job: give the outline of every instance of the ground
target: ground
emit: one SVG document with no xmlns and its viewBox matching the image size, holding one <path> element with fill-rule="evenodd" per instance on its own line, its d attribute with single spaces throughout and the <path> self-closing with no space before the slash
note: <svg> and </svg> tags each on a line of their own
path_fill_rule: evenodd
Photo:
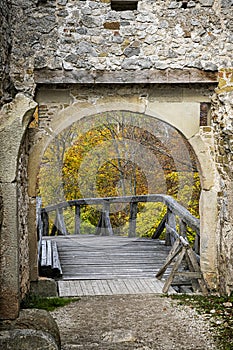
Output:
<svg viewBox="0 0 233 350">
<path fill-rule="evenodd" d="M 56 320 L 60 329 L 62 344 L 62 350 L 145 350 L 170 350 L 174 349 L 181 350 L 216 350 L 208 322 L 203 316 L 197 314 L 195 310 L 183 305 L 178 305 L 176 301 L 168 298 L 157 295 L 128 295 L 126 296 L 109 296 L 83 297 L 78 301 L 72 303 L 65 307 L 58 309 L 51 314 Z"/>
</svg>

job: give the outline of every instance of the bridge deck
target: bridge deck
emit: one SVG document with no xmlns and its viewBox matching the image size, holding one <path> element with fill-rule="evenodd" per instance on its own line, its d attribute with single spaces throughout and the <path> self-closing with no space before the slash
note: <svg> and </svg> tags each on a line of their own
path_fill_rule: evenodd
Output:
<svg viewBox="0 0 233 350">
<path fill-rule="evenodd" d="M 64 236 L 49 238 L 56 240 L 63 273 L 63 278 L 58 283 L 60 296 L 91 295 L 133 294 L 148 293 L 162 293 L 163 282 L 156 280 L 155 275 L 164 263 L 170 248 L 165 246 L 163 241 L 144 238 L 133 238 L 114 236 L 107 237 L 99 236 L 77 235 L 79 236 Z"/>
</svg>

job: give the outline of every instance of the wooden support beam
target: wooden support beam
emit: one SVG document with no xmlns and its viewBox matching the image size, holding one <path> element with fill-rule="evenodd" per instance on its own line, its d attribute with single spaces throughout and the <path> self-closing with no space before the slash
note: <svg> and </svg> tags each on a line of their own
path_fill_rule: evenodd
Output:
<svg viewBox="0 0 233 350">
<path fill-rule="evenodd" d="M 130 211 L 129 228 L 128 237 L 136 237 L 136 227 L 137 211 L 137 207 L 138 203 L 136 202 L 131 202 L 130 205 Z"/>
<path fill-rule="evenodd" d="M 165 225 L 167 218 L 167 212 L 163 217 L 156 230 L 153 234 L 151 238 L 154 239 L 158 239 L 162 233 L 165 227 Z"/>
<path fill-rule="evenodd" d="M 63 208 L 58 208 L 56 211 L 56 215 L 54 223 L 52 229 L 51 234 L 52 236 L 56 235 L 56 232 L 59 235 L 66 235 L 68 234 L 65 223 L 63 213 Z"/>
<path fill-rule="evenodd" d="M 180 233 L 180 235 L 185 238 L 187 238 L 187 233 L 186 235 L 187 229 L 187 225 L 181 218 L 179 221 Z"/>
<path fill-rule="evenodd" d="M 191 263 L 193 267 L 193 270 L 197 272 L 201 272 L 199 264 L 197 262 L 195 254 L 191 248 L 190 246 L 187 250 L 187 253 L 189 257 Z M 201 278 L 198 278 L 198 282 L 203 293 L 204 294 L 208 294 L 208 289 L 204 280 L 202 276 Z"/>
<path fill-rule="evenodd" d="M 101 214 L 97 227 L 95 235 L 107 236 L 111 236 L 114 235 L 113 230 L 111 225 L 110 216 L 110 203 L 107 202 L 103 204 L 103 208 Z"/>
<path fill-rule="evenodd" d="M 80 233 L 81 217 L 80 216 L 81 210 L 80 205 L 76 205 L 75 208 L 75 232 L 73 233 L 77 234 L 81 234 Z"/>
<path fill-rule="evenodd" d="M 169 245 L 173 245 L 175 241 L 175 236 L 174 238 L 171 234 L 171 232 L 168 228 L 168 226 L 175 231 L 176 231 L 176 220 L 175 215 L 168 207 L 167 212 L 167 221 L 166 232 L 165 244 L 169 246 Z"/>
<path fill-rule="evenodd" d="M 177 256 L 178 255 L 179 255 L 182 249 L 182 246 L 180 246 L 180 241 L 181 240 L 177 239 L 168 255 L 166 260 L 164 264 L 161 269 L 160 269 L 156 275 L 156 278 L 161 279 L 164 274 L 166 271 L 168 267 Z"/>
<path fill-rule="evenodd" d="M 163 289 L 163 293 L 167 293 L 169 289 L 174 278 L 175 274 L 177 271 L 184 257 L 186 249 L 187 248 L 183 247 L 182 248 L 179 255 L 178 256 L 176 261 L 169 276 L 164 285 Z"/>
<path fill-rule="evenodd" d="M 48 236 L 49 234 L 49 218 L 48 213 L 44 212 L 41 213 L 42 229 L 42 236 Z"/>
</svg>

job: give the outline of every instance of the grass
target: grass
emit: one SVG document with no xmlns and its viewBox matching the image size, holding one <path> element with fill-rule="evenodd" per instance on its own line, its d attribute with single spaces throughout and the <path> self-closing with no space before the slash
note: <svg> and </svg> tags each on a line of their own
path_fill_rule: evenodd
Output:
<svg viewBox="0 0 233 350">
<path fill-rule="evenodd" d="M 173 299 L 178 300 L 178 304 L 184 304 L 196 309 L 199 314 L 204 314 L 205 318 L 209 319 L 214 335 L 214 337 L 218 345 L 219 350 L 233 350 L 233 294 L 230 296 L 216 296 L 212 295 L 208 296 L 196 295 L 175 295 L 169 296 Z"/>
<path fill-rule="evenodd" d="M 43 309 L 49 311 L 54 311 L 56 308 L 65 306 L 72 302 L 81 300 L 78 298 L 71 298 L 47 297 L 41 297 L 33 295 L 28 295 L 21 303 L 21 308 L 24 309 L 32 308 Z"/>
</svg>

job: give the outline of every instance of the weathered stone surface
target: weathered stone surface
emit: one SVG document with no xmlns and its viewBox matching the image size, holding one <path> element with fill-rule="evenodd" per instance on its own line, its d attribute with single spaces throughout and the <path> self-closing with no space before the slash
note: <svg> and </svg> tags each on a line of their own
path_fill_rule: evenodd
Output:
<svg viewBox="0 0 233 350">
<path fill-rule="evenodd" d="M 31 349 L 44 350 L 59 350 L 61 347 L 59 331 L 57 325 L 55 321 L 49 313 L 44 310 L 30 309 L 25 310 L 21 310 L 19 317 L 15 321 L 9 322 L 0 322 L 0 345 L 2 349 L 17 350 L 27 350 Z"/>
<path fill-rule="evenodd" d="M 0 29 L 0 78 L 1 76 L 0 83 L 0 107 L 4 103 L 8 102 L 12 99 L 15 94 L 15 90 L 9 74 L 10 68 L 9 66 L 10 62 L 11 47 L 12 43 L 11 28 L 10 19 L 11 3 L 6 0 L 2 0 L 0 4 L 0 20 L 1 24 Z"/>
<path fill-rule="evenodd" d="M 12 182 L 16 180 L 17 174 L 17 166 L 18 154 L 22 139 L 24 133 L 27 127 L 29 122 L 32 118 L 33 111 L 34 111 L 37 104 L 29 98 L 21 94 L 17 94 L 13 102 L 6 105 L 1 109 L 0 114 L 0 130 L 1 140 L 0 157 L 1 161 L 0 166 L 0 182 Z"/>
<path fill-rule="evenodd" d="M 218 219 L 217 206 L 217 189 L 213 188 L 213 189 L 207 191 L 203 190 L 201 194 L 200 207 L 200 221 L 201 237 L 200 248 L 202 256 L 201 261 L 201 269 L 208 284 L 211 290 L 218 289 L 218 279 L 216 274 L 217 266 L 217 251 L 216 240 L 217 236 L 216 231 Z"/>
<path fill-rule="evenodd" d="M 193 83 L 197 82 L 202 83 L 217 83 L 217 73 L 213 72 L 203 71 L 195 69 L 183 69 L 185 70 L 176 69 L 172 70 L 168 69 L 164 70 L 154 69 L 137 71 L 137 75 L 130 70 L 126 71 L 118 70 L 113 72 L 104 70 L 98 71 L 87 71 L 83 69 L 70 71 L 58 71 L 43 69 L 35 73 L 35 82 L 41 84 L 74 83 L 116 83 L 114 84 L 121 83 L 153 83 L 151 84 L 160 83 Z M 123 65 L 128 66 L 132 65 L 136 67 L 135 60 L 129 58 L 123 62 Z M 145 63 L 145 59 L 141 59 L 138 63 L 140 67 Z"/>
<path fill-rule="evenodd" d="M 31 282 L 30 287 L 30 293 L 34 295 L 42 296 L 43 297 L 47 297 L 58 296 L 57 285 L 56 281 L 52 279 L 48 278 L 40 277 L 37 281 Z"/>
<path fill-rule="evenodd" d="M 1 305 L 0 310 L 0 319 L 11 318 L 15 318 L 18 314 L 20 293 L 22 295 L 27 292 L 29 286 L 29 274 L 28 270 L 29 262 L 28 239 L 27 228 L 27 217 L 25 214 L 27 207 L 25 192 L 20 191 L 17 185 L 19 178 L 19 172 L 21 172 L 23 178 L 28 179 L 25 175 L 26 169 L 24 162 L 27 158 L 25 153 L 20 151 L 24 133 L 32 116 L 36 103 L 19 93 L 14 100 L 2 108 L 0 115 L 0 138 L 1 142 L 0 155 L 0 186 L 1 190 L 3 211 L 2 216 L 2 224 L 0 234 L 0 258 L 1 278 L 0 301 Z M 23 191 L 28 191 L 26 186 Z M 24 156 L 20 157 L 20 152 Z"/>
<path fill-rule="evenodd" d="M 0 192 L 2 195 L 2 205 L 3 209 L 2 218 L 2 222 L 0 234 L 0 272 L 1 270 L 0 279 L 0 319 L 13 319 L 18 316 L 19 308 L 19 295 L 20 297 L 19 282 L 19 248 L 17 213 L 17 190 L 16 183 L 8 184 L 10 183 L 0 184 Z"/>
<path fill-rule="evenodd" d="M 232 236 L 233 226 L 233 175 L 232 171 L 233 167 L 233 112 L 233 69 L 226 68 L 219 71 L 219 85 L 216 90 L 216 94 L 213 98 L 212 109 L 212 120 L 213 120 L 215 148 L 214 148 L 216 164 L 220 175 L 220 188 L 218 194 L 218 236 L 217 243 L 219 254 L 218 267 L 221 291 L 228 294 L 232 293 L 233 287 L 233 250 L 233 240 Z"/>
<path fill-rule="evenodd" d="M 59 349 L 54 340 L 47 332 L 32 330 L 33 329 L 23 330 L 19 330 L 15 330 L 7 331 L 0 331 L 0 345 L 2 349 L 13 350 L 27 350 L 31 349 L 44 350 L 57 350 Z"/>
<path fill-rule="evenodd" d="M 138 11 L 112 11 L 109 1 L 87 2 L 62 1 L 58 2 L 47 2 L 36 6 L 37 2 L 19 2 L 13 6 L 12 13 L 16 20 L 11 25 L 14 38 L 11 59 L 11 74 L 15 87 L 21 91 L 28 91 L 32 94 L 35 87 L 34 70 L 45 68 L 59 69 L 63 68 L 68 71 L 75 71 L 80 68 L 95 71 L 100 65 L 102 70 L 113 71 L 121 69 L 126 70 L 136 70 L 138 74 L 141 69 L 182 69 L 186 67 L 211 71 L 216 71 L 218 68 L 232 63 L 229 54 L 232 50 L 232 28 L 229 27 L 232 16 L 230 4 L 228 13 L 221 11 L 221 6 L 225 7 L 225 2 L 218 0 L 214 4 L 213 0 L 202 0 L 199 5 L 194 1 L 187 2 L 187 9 L 180 8 L 183 2 L 172 1 L 165 5 L 160 1 L 152 2 L 144 0 L 138 5 Z M 129 59 L 138 57 L 134 62 L 125 60 L 125 56 Z M 54 64 L 54 56 L 59 63 L 59 67 Z M 98 46 L 93 46 L 94 37 L 99 39 L 94 43 Z M 27 8 L 26 21 L 24 12 Z M 81 56 L 76 60 L 77 54 Z M 72 75 L 78 78 L 78 74 Z M 136 41 L 137 47 L 133 46 Z"/>
<path fill-rule="evenodd" d="M 114 343 L 135 342 L 137 338 L 136 339 L 136 334 L 130 330 L 118 329 L 114 329 L 114 330 L 107 332 L 103 333 L 102 336 L 104 342 L 109 343 Z"/>
<path fill-rule="evenodd" d="M 203 195 L 201 199 L 202 216 L 207 218 L 202 221 L 203 233 L 202 248 L 207 257 L 201 264 L 210 283 L 214 284 L 217 268 L 222 290 L 228 293 L 233 289 L 232 239 L 230 234 L 232 229 L 232 146 L 232 101 L 233 87 L 232 68 L 233 32 L 232 19 L 233 14 L 232 0 L 168 1 L 155 1 L 143 0 L 139 2 L 137 11 L 113 11 L 109 0 L 85 1 L 60 0 L 54 1 L 22 0 L 10 1 L 2 0 L 0 6 L 1 27 L 0 32 L 0 99 L 5 102 L 12 98 L 17 90 L 33 98 L 37 84 L 54 84 L 45 92 L 37 95 L 40 106 L 39 128 L 24 137 L 25 132 L 36 104 L 21 94 L 9 105 L 5 105 L 0 114 L 0 178 L 3 203 L 1 237 L 3 241 L 1 263 L 4 281 L 2 289 L 4 305 L 9 282 L 13 302 L 11 310 L 5 309 L 4 317 L 9 310 L 8 317 L 15 317 L 18 308 L 19 294 L 24 295 L 28 287 L 29 277 L 27 269 L 30 264 L 30 279 L 37 280 L 35 214 L 36 179 L 40 158 L 47 143 L 54 135 L 79 118 L 107 111 L 123 109 L 159 117 L 175 126 L 189 138 L 195 149 L 202 168 L 201 172 Z M 211 132 L 199 128 L 199 101 L 208 102 L 216 79 L 216 71 L 223 67 L 219 75 L 219 85 L 212 102 Z M 187 86 L 179 91 L 180 85 L 194 83 L 202 90 L 198 83 L 209 83 L 201 97 L 197 97 L 196 90 Z M 174 85 L 179 93 L 155 93 L 161 83 Z M 85 84 L 71 89 L 65 85 L 56 90 L 55 84 Z M 212 218 L 218 234 L 209 232 Z M 214 214 L 209 213 L 208 199 L 213 197 L 212 206 Z M 20 241 L 19 259 L 9 245 L 15 249 Z M 13 266 L 21 275 L 13 278 Z M 27 177 L 27 161 L 29 161 L 29 181 Z M 218 249 L 212 245 L 216 237 Z M 9 258 L 4 247 L 13 255 Z M 206 156 L 209 160 L 204 169 Z M 219 261 L 215 265 L 217 252 Z M 14 205 L 10 209 L 10 199 Z M 11 192 L 10 198 L 5 198 Z"/>
</svg>

